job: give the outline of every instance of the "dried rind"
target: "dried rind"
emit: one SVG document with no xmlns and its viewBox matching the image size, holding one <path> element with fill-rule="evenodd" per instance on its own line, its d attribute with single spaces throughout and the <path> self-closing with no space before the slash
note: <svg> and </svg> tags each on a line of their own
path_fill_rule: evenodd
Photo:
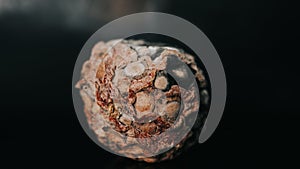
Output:
<svg viewBox="0 0 300 169">
<path fill-rule="evenodd" d="M 201 70 L 196 63 L 193 56 L 185 53 L 178 49 L 169 47 L 148 45 L 145 41 L 122 40 L 111 40 L 108 43 L 100 42 L 95 45 L 92 50 L 90 59 L 84 63 L 81 73 L 82 77 L 75 87 L 80 88 L 80 94 L 84 102 L 84 111 L 86 115 L 88 123 L 97 136 L 99 142 L 117 153 L 122 154 L 128 157 L 149 162 L 156 162 L 174 158 L 182 150 L 196 142 L 195 138 L 199 135 L 203 120 L 205 118 L 209 102 L 209 95 L 207 91 L 207 82 Z M 177 57 L 193 71 L 199 85 L 201 99 L 206 100 L 205 102 L 201 102 L 200 111 L 198 111 L 200 103 L 195 94 L 192 86 L 190 89 L 180 87 L 177 83 L 172 81 L 166 71 L 168 57 L 172 55 Z M 197 126 L 190 132 L 185 124 L 193 111 L 198 113 Z M 188 133 L 176 146 L 173 142 L 174 138 L 179 137 L 183 132 L 178 132 L 178 130 L 185 131 Z M 178 77 L 184 78 L 187 74 L 184 69 L 177 68 L 174 72 Z M 144 157 L 153 152 L 157 152 L 167 148 L 171 148 L 167 152 L 153 157 Z M 164 141 L 157 145 L 156 140 L 157 135 L 163 137 Z M 145 142 L 134 138 L 152 138 Z M 163 132 L 167 129 L 171 131 L 171 136 Z M 148 145 L 146 151 L 142 145 Z M 181 108 L 182 114 L 177 115 Z"/>
</svg>

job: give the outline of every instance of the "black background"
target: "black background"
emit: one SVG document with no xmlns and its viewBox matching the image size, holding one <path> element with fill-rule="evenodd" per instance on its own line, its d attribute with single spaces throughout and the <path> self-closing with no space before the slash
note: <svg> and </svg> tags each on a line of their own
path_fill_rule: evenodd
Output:
<svg viewBox="0 0 300 169">
<path fill-rule="evenodd" d="M 73 107 L 71 89 L 73 68 L 77 57 L 82 47 L 89 37 L 99 28 L 112 19 L 90 23 L 86 21 L 83 26 L 74 28 L 70 25 L 66 26 L 55 6 L 44 7 L 48 12 L 42 12 L 43 8 L 36 10 L 24 12 L 19 10 L 0 13 L 0 66 L 1 80 L 0 155 L 0 168 L 50 168 L 54 167 L 117 168 L 191 168 L 195 166 L 206 168 L 257 168 L 263 165 L 289 165 L 296 161 L 299 148 L 297 144 L 298 126 L 300 121 L 296 104 L 299 100 L 296 93 L 297 69 L 297 62 L 292 61 L 299 56 L 297 49 L 299 43 L 296 25 L 299 20 L 296 3 L 267 0 L 263 1 L 214 0 L 204 2 L 200 1 L 182 1 L 178 0 L 166 2 L 160 11 L 170 13 L 184 18 L 198 26 L 209 38 L 217 50 L 223 63 L 227 78 L 228 92 L 226 107 L 222 120 L 213 136 L 205 143 L 194 147 L 175 160 L 152 165 L 132 161 L 109 153 L 103 150 L 90 140 L 81 127 L 78 121 Z M 136 12 L 143 12 L 140 10 L 124 11 L 120 16 Z"/>
</svg>

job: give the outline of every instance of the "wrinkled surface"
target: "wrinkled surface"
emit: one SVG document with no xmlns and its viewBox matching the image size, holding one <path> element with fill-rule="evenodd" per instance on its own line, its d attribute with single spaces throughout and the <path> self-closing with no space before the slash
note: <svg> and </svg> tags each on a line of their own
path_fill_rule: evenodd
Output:
<svg viewBox="0 0 300 169">
<path fill-rule="evenodd" d="M 195 137 L 200 131 L 202 125 L 198 125 L 195 131 L 190 131 L 178 145 L 173 145 L 172 140 L 177 137 L 175 129 L 185 130 L 184 121 L 188 120 L 189 114 L 199 110 L 200 103 L 196 98 L 192 88 L 183 88 L 176 83 L 170 76 L 166 70 L 169 56 L 175 56 L 188 65 L 194 73 L 199 85 L 201 97 L 205 97 L 207 101 L 200 104 L 208 105 L 208 92 L 204 89 L 207 86 L 205 78 L 195 62 L 193 56 L 187 54 L 177 49 L 168 47 L 145 45 L 145 42 L 141 41 L 112 40 L 106 43 L 102 42 L 97 43 L 92 50 L 90 59 L 84 63 L 81 73 L 83 78 L 77 83 L 76 87 L 80 89 L 80 93 L 84 103 L 84 111 L 90 126 L 97 136 L 100 143 L 101 143 L 117 152 L 124 154 L 128 157 L 136 158 L 136 154 L 144 154 L 151 151 L 159 151 L 167 147 L 174 147 L 160 156 L 137 159 L 149 162 L 155 162 L 174 158 L 183 147 L 195 142 Z M 137 142 L 135 138 L 147 138 L 159 135 L 163 136 L 165 129 L 174 129 L 172 136 L 165 136 L 165 141 L 159 145 L 146 142 Z M 172 71 L 179 77 L 185 78 L 186 74 L 184 69 L 179 68 Z M 199 112 L 198 119 L 204 120 L 205 112 Z M 142 146 L 138 146 L 142 144 L 148 145 L 149 150 L 145 150 Z M 178 118 L 178 113 L 181 108 L 184 112 Z M 183 107 L 182 100 L 186 100 Z M 176 124 L 173 121 L 178 120 Z"/>
</svg>

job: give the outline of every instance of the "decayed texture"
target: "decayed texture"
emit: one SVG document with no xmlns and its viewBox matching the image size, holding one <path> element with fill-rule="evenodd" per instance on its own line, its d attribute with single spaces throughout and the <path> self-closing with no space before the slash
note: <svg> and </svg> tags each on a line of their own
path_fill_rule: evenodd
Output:
<svg viewBox="0 0 300 169">
<path fill-rule="evenodd" d="M 208 101 L 207 82 L 200 69 L 195 62 L 194 57 L 174 48 L 159 46 L 151 46 L 142 41 L 113 40 L 106 43 L 102 42 L 97 43 L 92 50 L 90 59 L 84 63 L 81 73 L 83 78 L 77 83 L 76 87 L 80 89 L 80 93 L 84 102 L 84 111 L 90 126 L 97 136 L 100 143 L 119 153 L 138 160 L 143 160 L 147 162 L 155 162 L 173 158 L 179 154 L 182 150 L 196 142 L 200 132 L 208 107 Z M 178 85 L 176 81 L 169 75 L 166 69 L 170 56 L 175 56 L 190 67 L 198 83 L 201 100 L 201 105 L 195 94 L 193 88 L 184 88 Z M 179 144 L 174 145 L 173 140 L 179 136 L 176 131 L 188 129 L 184 126 L 189 117 L 190 113 L 197 111 L 198 115 L 195 125 Z M 171 71 L 178 77 L 184 79 L 187 74 L 183 68 L 179 67 Z M 164 153 L 153 157 L 141 158 L 135 157 L 142 157 L 148 153 L 161 151 L 166 148 L 172 148 Z M 155 137 L 159 135 L 166 138 L 158 146 Z M 174 132 L 170 135 L 164 135 L 164 131 L 168 129 Z M 144 142 L 134 138 L 153 138 Z M 148 147 L 147 151 L 140 145 L 144 145 Z M 181 109 L 182 113 L 178 115 Z"/>
</svg>

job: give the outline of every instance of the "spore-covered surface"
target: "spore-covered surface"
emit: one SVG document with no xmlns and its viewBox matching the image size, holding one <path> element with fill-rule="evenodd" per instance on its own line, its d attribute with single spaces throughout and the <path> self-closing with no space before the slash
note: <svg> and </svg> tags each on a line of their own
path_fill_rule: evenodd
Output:
<svg viewBox="0 0 300 169">
<path fill-rule="evenodd" d="M 207 81 L 201 70 L 195 60 L 195 57 L 177 48 L 160 45 L 151 44 L 141 40 L 114 40 L 107 42 L 99 42 L 92 48 L 90 59 L 83 64 L 81 74 L 82 77 L 76 86 L 79 90 L 84 103 L 84 110 L 89 126 L 94 132 L 99 142 L 110 150 L 118 154 L 131 158 L 148 162 L 156 162 L 174 158 L 184 149 L 196 143 L 198 137 L 208 110 L 209 102 L 209 95 Z M 198 85 L 194 85 L 189 82 L 190 77 L 196 79 Z M 195 122 L 191 131 L 188 125 L 189 121 Z M 158 137 L 163 138 L 163 142 L 157 143 Z M 168 129 L 169 133 L 165 132 Z"/>
<path fill-rule="evenodd" d="M 0 42 L 1 54 L 0 69 L 2 80 L 1 86 L 0 151 L 1 156 L 0 168 L 76 168 L 131 169 L 135 168 L 160 169 L 221 168 L 261 168 L 261 164 L 277 167 L 282 164 L 283 168 L 294 168 L 293 163 L 298 165 L 299 157 L 294 155 L 299 149 L 299 111 L 298 96 L 295 92 L 299 88 L 296 82 L 299 74 L 296 70 L 298 57 L 299 31 L 297 24 L 299 20 L 299 6 L 296 1 L 283 1 L 265 0 L 243 1 L 237 0 L 229 1 L 169 0 L 163 9 L 149 9 L 145 11 L 157 11 L 169 13 L 183 18 L 193 23 L 205 33 L 218 51 L 226 73 L 228 92 L 225 110 L 221 122 L 212 137 L 203 144 L 196 145 L 175 159 L 156 164 L 145 164 L 119 157 L 102 149 L 87 137 L 79 122 L 73 107 L 71 84 L 75 62 L 82 47 L 89 37 L 102 26 L 113 19 L 144 10 L 126 8 L 136 6 L 137 2 L 147 2 L 138 0 L 133 3 L 124 0 L 108 1 L 113 5 L 120 8 L 112 8 L 102 5 L 106 10 L 115 9 L 108 13 L 94 3 L 103 3 L 104 0 L 95 1 L 87 0 L 62 0 L 58 1 L 48 0 L 31 0 L 41 5 L 36 10 L 29 8 L 19 10 L 11 7 L 5 2 L 28 5 L 28 0 L 0 0 Z M 87 7 L 76 2 L 94 2 Z M 96 22 L 86 18 L 93 14 Z M 62 3 L 61 7 L 52 3 Z M 162 0 L 150 1 L 161 7 L 155 3 Z M 65 15 L 57 10 L 66 11 Z M 183 48 L 187 53 L 193 53 Z"/>
</svg>

